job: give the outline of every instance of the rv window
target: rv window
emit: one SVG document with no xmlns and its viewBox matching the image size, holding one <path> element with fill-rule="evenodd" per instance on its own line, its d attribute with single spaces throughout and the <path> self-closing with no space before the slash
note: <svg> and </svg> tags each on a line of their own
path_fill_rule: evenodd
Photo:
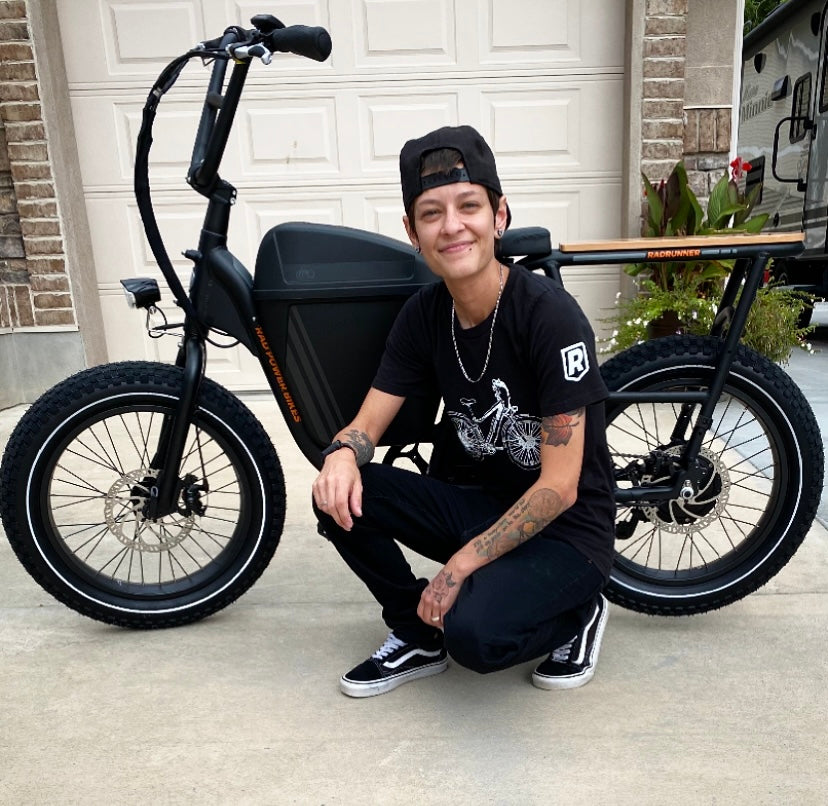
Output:
<svg viewBox="0 0 828 806">
<path fill-rule="evenodd" d="M 761 203 L 762 199 L 765 162 L 765 156 L 750 159 L 750 168 L 746 176 L 745 194 L 749 197 L 755 186 L 759 188 L 757 197 L 755 204 Z"/>
<path fill-rule="evenodd" d="M 828 89 L 826 89 L 826 81 L 828 81 L 828 57 L 828 48 L 826 48 L 826 53 L 823 54 L 823 64 L 821 84 L 821 90 L 819 108 L 820 113 L 825 112 L 828 108 Z"/>
<path fill-rule="evenodd" d="M 807 124 L 811 98 L 811 74 L 807 73 L 799 78 L 795 83 L 793 92 L 792 113 L 793 118 L 791 122 L 790 133 L 790 142 L 794 143 L 803 139 L 808 129 Z"/>
</svg>

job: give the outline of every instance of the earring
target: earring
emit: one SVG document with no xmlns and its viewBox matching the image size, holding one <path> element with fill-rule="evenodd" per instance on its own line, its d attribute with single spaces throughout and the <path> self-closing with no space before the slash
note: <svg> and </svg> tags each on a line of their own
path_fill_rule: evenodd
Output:
<svg viewBox="0 0 828 806">
<path fill-rule="evenodd" d="M 496 233 L 499 238 L 503 236 L 504 232 L 504 230 L 502 229 L 497 229 Z"/>
<path fill-rule="evenodd" d="M 416 252 L 419 254 L 421 253 L 421 248 L 418 243 L 417 245 L 414 246 Z"/>
</svg>

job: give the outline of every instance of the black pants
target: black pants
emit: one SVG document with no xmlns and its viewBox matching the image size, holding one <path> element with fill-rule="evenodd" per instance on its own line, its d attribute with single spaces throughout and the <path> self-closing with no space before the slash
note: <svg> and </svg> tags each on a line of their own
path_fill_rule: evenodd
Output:
<svg viewBox="0 0 828 806">
<path fill-rule="evenodd" d="M 467 577 L 454 605 L 444 618 L 444 634 L 421 621 L 415 612 L 428 579 L 416 579 L 396 540 L 418 553 L 443 564 L 461 547 L 501 517 L 510 505 L 477 489 L 458 487 L 392 466 L 371 463 L 362 468 L 363 489 L 363 513 L 350 532 L 341 529 L 329 516 L 317 511 L 324 534 L 381 605 L 383 619 L 399 638 L 430 648 L 444 640 L 449 654 L 460 664 L 481 673 L 499 670 L 545 655 L 570 639 L 580 630 L 605 582 L 593 563 L 570 545 L 541 533 Z"/>
</svg>

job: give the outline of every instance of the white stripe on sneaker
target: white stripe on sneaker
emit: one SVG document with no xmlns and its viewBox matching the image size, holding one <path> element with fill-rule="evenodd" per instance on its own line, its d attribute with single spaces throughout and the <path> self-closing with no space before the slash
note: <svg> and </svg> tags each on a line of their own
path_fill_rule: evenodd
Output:
<svg viewBox="0 0 828 806">
<path fill-rule="evenodd" d="M 590 629 L 601 612 L 602 609 L 600 604 L 596 604 L 594 611 L 590 620 L 582 631 L 578 657 L 573 661 L 579 665 L 583 664 L 588 643 L 588 637 Z"/>
<path fill-rule="evenodd" d="M 382 663 L 382 667 L 392 670 L 397 668 L 413 657 L 420 655 L 427 658 L 431 658 L 438 657 L 441 653 L 442 650 L 428 651 L 419 648 L 415 648 L 400 657 L 392 661 L 386 661 Z"/>
</svg>

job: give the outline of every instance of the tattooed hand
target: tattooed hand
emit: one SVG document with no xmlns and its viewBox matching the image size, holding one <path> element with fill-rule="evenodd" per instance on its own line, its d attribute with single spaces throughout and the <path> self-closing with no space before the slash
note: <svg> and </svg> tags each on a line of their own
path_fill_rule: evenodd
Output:
<svg viewBox="0 0 828 806">
<path fill-rule="evenodd" d="M 462 581 L 446 566 L 439 572 L 422 593 L 418 609 L 418 616 L 428 625 L 434 627 L 442 627 L 444 614 L 453 606 L 460 589 Z"/>
</svg>

